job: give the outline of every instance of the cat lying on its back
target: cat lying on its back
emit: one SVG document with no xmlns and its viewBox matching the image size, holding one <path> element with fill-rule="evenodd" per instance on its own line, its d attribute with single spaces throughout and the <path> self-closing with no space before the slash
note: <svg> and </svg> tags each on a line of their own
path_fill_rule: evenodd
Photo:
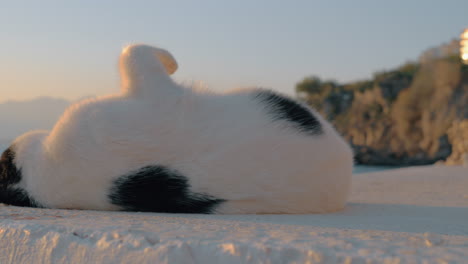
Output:
<svg viewBox="0 0 468 264">
<path fill-rule="evenodd" d="M 221 94 L 190 89 L 177 84 L 168 76 L 176 71 L 177 64 L 172 55 L 165 50 L 144 45 L 133 45 L 124 49 L 120 58 L 122 88 L 119 94 L 81 101 L 69 107 L 51 131 L 34 131 L 17 138 L 9 149 L 3 153 L 0 165 L 0 202 L 14 205 L 56 208 L 144 211 L 182 213 L 212 213 L 235 214 L 258 213 L 317 213 L 332 212 L 343 208 L 350 188 L 353 160 L 352 150 L 332 127 L 313 110 L 287 97 L 268 90 L 250 89 Z"/>
</svg>

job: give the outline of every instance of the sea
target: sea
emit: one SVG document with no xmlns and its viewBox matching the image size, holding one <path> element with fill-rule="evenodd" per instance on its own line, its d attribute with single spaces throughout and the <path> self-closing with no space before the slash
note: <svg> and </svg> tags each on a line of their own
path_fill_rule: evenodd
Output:
<svg viewBox="0 0 468 264">
<path fill-rule="evenodd" d="M 381 171 L 395 169 L 400 168 L 402 167 L 394 166 L 381 166 L 363 165 L 355 165 L 353 169 L 353 174 L 358 174 L 365 173 L 376 172 Z"/>
</svg>

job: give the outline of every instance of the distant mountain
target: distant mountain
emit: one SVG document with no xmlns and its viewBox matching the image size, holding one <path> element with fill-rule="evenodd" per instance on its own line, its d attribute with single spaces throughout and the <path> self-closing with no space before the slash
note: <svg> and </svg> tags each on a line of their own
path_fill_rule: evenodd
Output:
<svg viewBox="0 0 468 264">
<path fill-rule="evenodd" d="M 64 99 L 59 99 L 47 97 L 43 97 L 27 101 L 8 101 L 0 104 L 0 150 L 2 150 L 10 144 L 11 140 L 28 131 L 40 129 L 51 129 L 55 123 L 70 103 L 70 102 Z"/>
<path fill-rule="evenodd" d="M 0 156 L 1 154 L 10 144 L 11 140 L 0 140 Z"/>
</svg>

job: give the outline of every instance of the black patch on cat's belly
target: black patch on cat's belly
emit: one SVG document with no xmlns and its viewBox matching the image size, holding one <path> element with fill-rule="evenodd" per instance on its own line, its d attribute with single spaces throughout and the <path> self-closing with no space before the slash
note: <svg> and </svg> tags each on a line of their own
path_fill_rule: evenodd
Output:
<svg viewBox="0 0 468 264">
<path fill-rule="evenodd" d="M 323 134 L 323 130 L 321 125 L 319 121 L 310 110 L 298 103 L 291 99 L 286 97 L 267 90 L 262 90 L 254 94 L 256 100 L 259 100 L 267 106 L 272 116 L 274 121 L 280 120 L 284 120 L 293 124 L 297 128 L 303 132 L 313 135 L 318 135 Z"/>
<path fill-rule="evenodd" d="M 15 157 L 15 153 L 10 146 L 3 154 L 0 159 L 0 203 L 3 203 L 16 206 L 31 207 L 40 207 L 38 203 L 28 195 L 28 193 L 23 189 L 12 186 L 20 182 L 22 177 L 21 172 L 16 166 L 14 162 Z"/>
<path fill-rule="evenodd" d="M 189 183 L 186 177 L 175 171 L 162 166 L 148 166 L 136 171 L 121 177 L 114 181 L 109 196 L 111 203 L 116 205 L 127 211 L 159 212 L 170 213 L 198 213 L 205 214 L 212 213 L 217 206 L 225 200 L 219 199 L 209 195 L 191 192 Z"/>
</svg>

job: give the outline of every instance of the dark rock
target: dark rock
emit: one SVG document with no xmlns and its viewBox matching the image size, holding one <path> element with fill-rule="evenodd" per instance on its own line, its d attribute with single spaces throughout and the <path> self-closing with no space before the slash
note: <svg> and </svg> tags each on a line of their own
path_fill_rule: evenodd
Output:
<svg viewBox="0 0 468 264">
<path fill-rule="evenodd" d="M 394 102 L 397 98 L 400 92 L 405 89 L 409 87 L 412 81 L 412 76 L 407 75 L 396 72 L 378 82 L 378 85 L 382 94 L 382 97 L 386 99 L 389 102 Z"/>
</svg>

